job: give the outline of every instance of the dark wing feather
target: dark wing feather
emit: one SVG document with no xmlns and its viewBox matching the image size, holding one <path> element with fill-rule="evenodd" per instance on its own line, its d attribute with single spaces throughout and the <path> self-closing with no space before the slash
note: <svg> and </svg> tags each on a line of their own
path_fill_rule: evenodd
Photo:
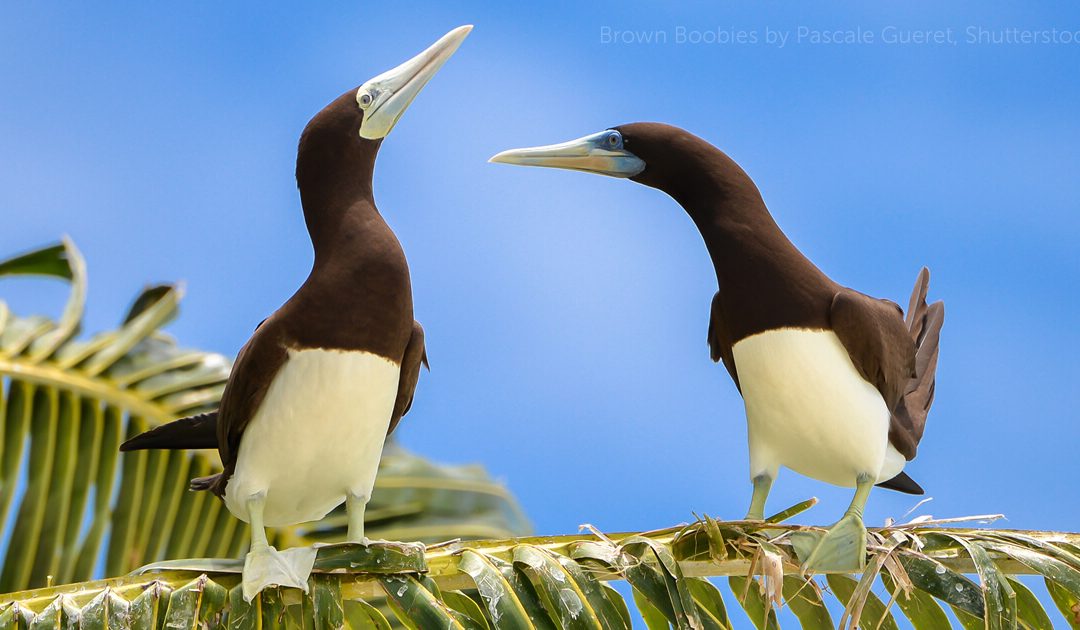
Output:
<svg viewBox="0 0 1080 630">
<path fill-rule="evenodd" d="M 222 497 L 226 484 L 234 469 L 243 432 L 260 406 L 275 375 L 287 359 L 287 352 L 278 322 L 272 316 L 259 325 L 251 338 L 240 351 L 235 361 L 223 394 L 218 412 L 217 433 L 217 444 L 224 471 L 217 475 L 192 480 L 191 489 L 208 489 Z"/>
<path fill-rule="evenodd" d="M 421 365 L 430 369 L 428 362 L 424 340 L 424 332 L 422 327 L 419 323 L 414 321 L 412 333 L 405 350 L 401 364 L 397 396 L 387 434 L 392 433 L 404 415 L 408 413 L 411 407 L 419 375 Z"/>
<path fill-rule="evenodd" d="M 929 273 L 925 267 L 920 273 L 911 298 L 906 318 L 902 318 L 898 305 L 884 300 L 877 300 L 845 288 L 834 296 L 831 312 L 832 326 L 862 376 L 880 391 L 891 412 L 889 441 L 908 460 L 914 459 L 933 398 L 939 336 L 944 316 L 944 308 L 941 301 L 927 306 L 925 299 L 928 291 Z"/>
<path fill-rule="evenodd" d="M 133 437 L 121 444 L 120 451 L 128 451 L 150 449 L 209 449 L 218 447 L 216 431 L 217 411 L 187 417 L 159 426 Z"/>
<path fill-rule="evenodd" d="M 711 305 L 710 320 L 708 328 L 707 338 L 710 348 L 710 357 L 715 362 L 722 361 L 737 388 L 741 391 L 733 354 L 731 337 L 724 320 L 720 302 L 721 296 L 719 290 L 713 297 Z"/>
<path fill-rule="evenodd" d="M 909 381 L 915 374 L 915 346 L 909 335 L 899 308 L 895 303 L 883 300 L 878 300 L 849 289 L 842 289 L 833 298 L 830 313 L 831 326 L 848 353 L 855 367 L 864 378 L 878 389 L 890 411 L 896 407 Z"/>
</svg>

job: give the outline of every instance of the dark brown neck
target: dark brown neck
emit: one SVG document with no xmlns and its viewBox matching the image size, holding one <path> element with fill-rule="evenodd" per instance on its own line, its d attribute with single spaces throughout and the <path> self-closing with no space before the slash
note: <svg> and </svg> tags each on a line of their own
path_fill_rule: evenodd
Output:
<svg viewBox="0 0 1080 630">
<path fill-rule="evenodd" d="M 661 188 L 679 202 L 697 226 L 712 259 L 723 304 L 736 339 L 777 327 L 816 327 L 827 323 L 828 304 L 837 286 L 797 249 L 772 218 L 756 186 L 741 168 L 719 150 L 708 160 L 697 160 L 692 164 L 680 165 L 679 177 L 670 178 Z"/>
<path fill-rule="evenodd" d="M 358 271 L 371 271 L 363 268 L 370 262 L 377 262 L 388 258 L 397 258 L 400 252 L 400 245 L 391 229 L 369 196 L 364 196 L 347 205 L 344 201 L 340 207 L 324 208 L 319 211 L 319 219 L 315 221 L 308 220 L 309 232 L 313 246 L 315 259 L 314 266 L 316 270 L 329 266 Z"/>
<path fill-rule="evenodd" d="M 412 297 L 408 266 L 400 243 L 370 199 L 366 197 L 354 201 L 350 207 L 319 208 L 317 221 L 309 221 L 315 253 L 313 268 L 306 281 L 283 309 L 290 313 L 290 336 L 299 346 L 369 351 L 399 362 L 413 325 Z"/>
<path fill-rule="evenodd" d="M 367 351 L 400 362 L 413 327 L 412 298 L 408 266 L 400 244 L 375 205 L 372 192 L 373 171 L 381 140 L 362 139 L 358 134 L 362 119 L 350 90 L 326 107 L 307 125 L 298 145 L 296 176 L 306 223 L 316 256 L 311 272 L 302 286 L 279 311 L 283 337 L 296 347 Z"/>
<path fill-rule="evenodd" d="M 345 233 L 371 223 L 381 223 L 381 219 L 373 222 L 364 220 L 379 216 L 373 199 L 372 180 L 378 145 L 377 140 L 374 145 L 356 142 L 312 148 L 302 146 L 297 172 L 297 180 L 306 223 L 317 258 Z"/>
</svg>

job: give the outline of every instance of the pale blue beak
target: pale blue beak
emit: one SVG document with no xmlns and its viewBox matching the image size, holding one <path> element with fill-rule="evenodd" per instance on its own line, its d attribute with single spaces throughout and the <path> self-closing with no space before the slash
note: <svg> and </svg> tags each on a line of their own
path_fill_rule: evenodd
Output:
<svg viewBox="0 0 1080 630">
<path fill-rule="evenodd" d="M 607 130 L 564 143 L 528 148 L 514 149 L 501 152 L 489 159 L 489 162 L 568 169 L 624 178 L 634 177 L 645 169 L 645 162 L 624 148 L 621 134 L 615 130 Z"/>
</svg>

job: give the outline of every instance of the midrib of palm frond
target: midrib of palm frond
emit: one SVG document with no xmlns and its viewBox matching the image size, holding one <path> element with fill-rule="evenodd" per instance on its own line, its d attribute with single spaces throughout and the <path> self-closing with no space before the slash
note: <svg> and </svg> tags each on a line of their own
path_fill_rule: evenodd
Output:
<svg viewBox="0 0 1080 630">
<path fill-rule="evenodd" d="M 73 393 L 95 399 L 106 405 L 113 406 L 131 414 L 141 416 L 155 425 L 170 421 L 177 417 L 164 406 L 148 400 L 144 397 L 116 385 L 109 379 L 84 376 L 48 363 L 40 364 L 31 364 L 0 356 L 0 374 L 29 383 L 69 391 Z"/>
</svg>

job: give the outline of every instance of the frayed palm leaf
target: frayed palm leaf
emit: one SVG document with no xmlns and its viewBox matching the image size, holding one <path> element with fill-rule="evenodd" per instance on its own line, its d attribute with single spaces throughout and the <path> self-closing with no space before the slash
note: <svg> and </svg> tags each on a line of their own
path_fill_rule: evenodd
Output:
<svg viewBox="0 0 1080 630">
<path fill-rule="evenodd" d="M 650 629 L 670 627 L 716 629 L 738 627 L 779 628 L 777 611 L 787 606 L 802 628 L 897 628 L 901 616 L 918 630 L 949 627 L 949 608 L 966 628 L 1053 628 L 1050 615 L 1017 576 L 1042 575 L 1064 620 L 1073 627 L 1080 625 L 1077 601 L 1080 594 L 1080 534 L 943 527 L 935 522 L 875 530 L 864 575 L 803 576 L 786 537 L 804 527 L 704 520 L 692 525 L 644 534 L 587 534 L 551 537 L 464 542 L 425 548 L 416 545 L 322 547 L 308 596 L 295 589 L 270 589 L 248 605 L 239 594 L 239 563 L 202 574 L 175 566 L 103 581 L 0 596 L 0 627 L 33 623 L 35 627 L 61 627 L 109 617 L 113 628 L 153 628 L 161 626 L 261 627 L 444 628 L 630 628 L 629 604 L 607 582 L 622 579 L 632 587 L 634 604 Z M 728 576 L 727 597 L 707 577 Z M 738 614 L 726 606 L 734 600 Z"/>
</svg>

